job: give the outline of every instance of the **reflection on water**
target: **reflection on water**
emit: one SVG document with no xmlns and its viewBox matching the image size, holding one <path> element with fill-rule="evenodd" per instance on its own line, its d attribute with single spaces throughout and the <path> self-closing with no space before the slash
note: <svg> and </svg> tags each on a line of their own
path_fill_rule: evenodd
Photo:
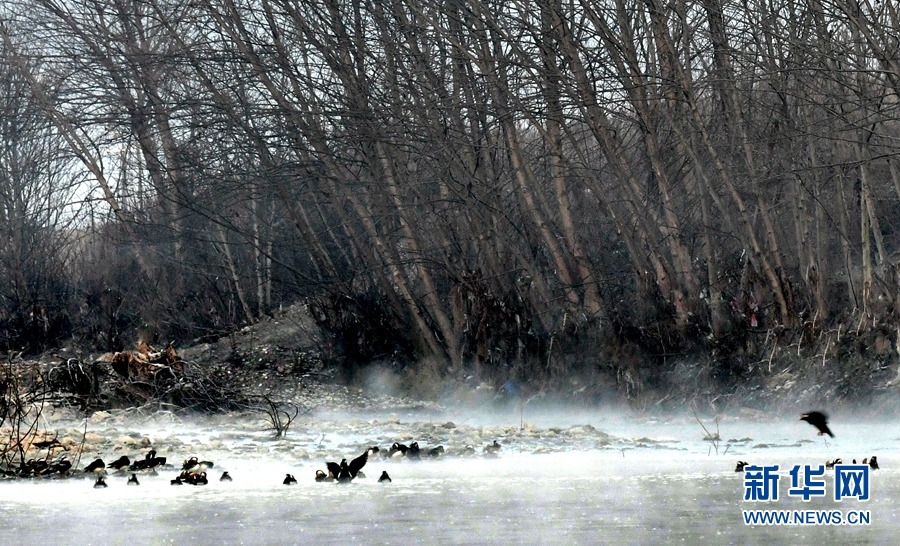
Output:
<svg viewBox="0 0 900 546">
<path fill-rule="evenodd" d="M 622 440 L 600 450 L 571 448 L 558 453 L 534 454 L 538 439 L 506 443 L 500 458 L 447 459 L 417 463 L 371 460 L 365 469 L 369 477 L 346 486 L 313 482 L 314 470 L 324 467 L 324 461 L 299 461 L 273 453 L 263 456 L 219 452 L 209 486 L 169 486 L 170 473 L 142 477 L 140 487 L 125 487 L 127 475 L 108 477 L 109 489 L 93 490 L 90 480 L 0 482 L 0 507 L 6 524 L 0 529 L 0 543 L 110 544 L 211 543 L 281 543 L 392 544 L 410 542 L 481 544 L 486 542 L 542 544 L 715 543 L 896 543 L 900 485 L 897 452 L 900 434 L 896 426 L 864 425 L 844 428 L 827 444 L 794 424 L 723 423 L 719 455 L 711 454 L 697 423 L 603 423 L 599 419 L 592 425 Z M 826 458 L 858 458 L 877 453 L 882 469 L 872 474 L 872 499 L 865 503 L 819 499 L 805 503 L 785 495 L 787 480 L 783 479 L 781 503 L 743 503 L 743 475 L 732 471 L 737 460 L 771 464 L 823 463 Z M 866 527 L 749 527 L 742 524 L 741 509 L 870 509 L 873 523 Z M 296 475 L 300 483 L 289 488 L 280 484 L 286 471 Z M 375 479 L 385 469 L 394 482 L 380 485 Z M 222 470 L 228 470 L 235 480 L 227 484 L 217 481 Z M 298 435 L 298 442 L 315 441 L 313 436 Z M 360 436 L 381 438 L 380 431 Z M 749 440 L 728 443 L 729 438 Z"/>
</svg>

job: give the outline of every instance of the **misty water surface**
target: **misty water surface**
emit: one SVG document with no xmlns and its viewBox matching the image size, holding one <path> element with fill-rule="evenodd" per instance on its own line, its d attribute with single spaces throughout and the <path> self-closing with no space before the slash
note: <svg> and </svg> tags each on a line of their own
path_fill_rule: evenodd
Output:
<svg viewBox="0 0 900 546">
<path fill-rule="evenodd" d="M 346 485 L 313 482 L 312 475 L 325 461 L 298 459 L 292 453 L 315 447 L 349 457 L 365 445 L 427 429 L 428 421 L 439 422 L 448 415 L 407 413 L 385 421 L 369 416 L 326 415 L 299 426 L 285 441 L 273 442 L 228 420 L 193 423 L 144 423 L 147 434 L 179 436 L 187 445 L 169 455 L 175 463 L 194 453 L 217 460 L 210 485 L 203 487 L 168 485 L 177 470 L 143 477 L 140 487 L 125 487 L 126 476 L 109 476 L 106 490 L 94 490 L 89 480 L 0 482 L 0 506 L 6 523 L 0 531 L 0 543 L 96 544 L 233 543 L 387 544 L 418 543 L 482 544 L 486 542 L 539 544 L 736 543 L 895 544 L 898 518 L 900 429 L 894 423 L 860 423 L 858 419 L 831 421 L 838 437 L 826 443 L 806 423 L 722 421 L 718 455 L 690 416 L 666 421 L 614 417 L 598 412 L 529 413 L 524 417 L 541 431 L 527 438 L 499 437 L 504 446 L 500 458 L 448 458 L 418 462 L 371 460 L 365 469 L 369 477 Z M 877 453 L 883 469 L 873 473 L 870 502 L 817 500 L 806 503 L 786 496 L 787 480 L 783 478 L 781 503 L 743 503 L 743 474 L 733 472 L 737 459 L 786 467 L 841 457 L 847 462 Z M 749 527 L 742 524 L 741 509 L 870 509 L 873 523 L 864 527 Z M 517 414 L 487 414 L 474 417 L 456 413 L 456 420 L 475 426 L 519 425 Z M 548 429 L 586 423 L 617 438 L 600 448 L 594 436 Z M 196 453 L 208 438 L 221 439 L 224 448 Z M 280 483 L 286 472 L 294 473 L 301 483 L 288 487 Z M 380 485 L 375 478 L 386 469 L 395 481 Z M 221 469 L 234 475 L 233 483 L 217 482 Z"/>
</svg>

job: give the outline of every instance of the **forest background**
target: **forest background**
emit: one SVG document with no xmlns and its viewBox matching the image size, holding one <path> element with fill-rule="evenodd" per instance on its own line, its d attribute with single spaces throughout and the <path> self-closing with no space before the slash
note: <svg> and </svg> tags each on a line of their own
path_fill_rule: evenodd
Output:
<svg viewBox="0 0 900 546">
<path fill-rule="evenodd" d="M 714 400 L 737 392 L 772 391 L 801 383 L 816 397 L 852 402 L 896 393 L 900 319 L 900 10 L 894 2 L 827 0 L 384 0 L 2 0 L 0 15 L 0 349 L 34 355 L 67 348 L 103 352 L 132 347 L 136 341 L 183 346 L 216 340 L 298 305 L 321 329 L 320 359 L 349 377 L 372 363 L 414 377 L 417 385 L 472 381 L 536 392 L 581 393 L 590 400 L 610 393 L 636 403 L 654 402 L 675 393 Z"/>
</svg>

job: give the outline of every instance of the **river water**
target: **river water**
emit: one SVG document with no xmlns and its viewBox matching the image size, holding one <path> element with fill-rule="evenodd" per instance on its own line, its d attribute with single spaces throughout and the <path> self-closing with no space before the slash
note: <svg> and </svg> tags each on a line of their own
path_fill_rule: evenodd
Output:
<svg viewBox="0 0 900 546">
<path fill-rule="evenodd" d="M 459 415 L 409 414 L 377 416 L 322 415 L 297 424 L 284 440 L 270 440 L 255 423 L 226 420 L 195 422 L 150 421 L 134 424 L 141 432 L 170 442 L 170 462 L 195 454 L 216 459 L 209 485 L 173 487 L 169 483 L 179 469 L 141 476 L 141 486 L 126 487 L 126 475 L 109 475 L 107 489 L 94 489 L 90 479 L 15 481 L 0 482 L 0 544 L 388 544 L 419 543 L 446 544 L 763 544 L 897 544 L 900 528 L 900 427 L 895 423 L 860 423 L 858 419 L 831 420 L 837 437 L 826 442 L 803 422 L 720 421 L 721 442 L 716 446 L 703 439 L 704 432 L 691 416 L 667 420 L 613 417 L 599 410 L 525 415 L 527 434 L 518 432 L 519 415 L 498 413 L 463 419 Z M 882 469 L 870 473 L 870 501 L 832 501 L 830 479 L 827 497 L 805 502 L 788 495 L 787 471 L 793 464 L 819 464 L 839 456 L 846 462 L 877 454 Z M 391 439 L 419 439 L 422 445 L 446 444 L 449 456 L 420 462 L 371 459 L 364 469 L 369 476 L 347 485 L 314 482 L 312 477 L 327 458 L 354 457 L 367 445 L 388 446 Z M 750 526 L 743 524 L 742 511 L 753 509 L 870 511 L 871 523 L 859 526 Z M 780 502 L 744 502 L 744 475 L 733 471 L 737 460 L 782 465 Z M 492 436 L 505 445 L 498 458 L 472 457 L 452 456 L 459 443 L 473 439 L 485 443 Z M 287 472 L 300 480 L 294 487 L 280 483 Z M 220 470 L 229 470 L 234 482 L 218 482 Z M 375 480 L 386 469 L 394 482 L 381 484 Z M 703 422 L 713 432 L 717 426 L 708 419 Z M 454 428 L 441 425 L 455 416 Z"/>
</svg>

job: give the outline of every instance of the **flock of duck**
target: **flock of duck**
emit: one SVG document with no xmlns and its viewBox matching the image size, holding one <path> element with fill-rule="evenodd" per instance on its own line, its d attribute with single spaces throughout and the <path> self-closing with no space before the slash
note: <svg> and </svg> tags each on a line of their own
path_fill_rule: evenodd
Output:
<svg viewBox="0 0 900 546">
<path fill-rule="evenodd" d="M 827 435 L 834 439 L 835 436 L 828 426 L 828 415 L 819 411 L 810 411 L 800 415 L 800 420 L 808 423 L 816 428 L 819 436 Z M 877 461 L 877 456 L 862 458 L 861 464 L 867 465 L 873 470 L 879 469 L 879 465 Z M 834 468 L 835 465 L 844 464 L 842 458 L 837 458 L 833 460 L 826 460 L 825 465 L 826 469 Z M 738 461 L 735 468 L 735 472 L 744 472 L 749 463 L 745 461 Z M 852 464 L 858 464 L 854 457 Z"/>
<path fill-rule="evenodd" d="M 396 460 L 401 459 L 420 460 L 424 457 L 434 459 L 442 457 L 446 451 L 443 446 L 421 449 L 417 441 L 407 445 L 396 442 L 387 450 L 383 450 L 376 446 L 369 447 L 365 452 L 349 461 L 345 457 L 340 463 L 326 462 L 326 470 L 317 469 L 313 480 L 320 482 L 349 483 L 358 478 L 366 478 L 362 469 L 371 458 L 380 457 L 385 460 Z M 127 481 L 128 486 L 141 485 L 137 472 L 145 472 L 150 475 L 158 475 L 158 469 L 170 469 L 174 467 L 167 463 L 167 458 L 157 456 L 156 450 L 150 450 L 143 459 L 131 460 L 126 455 L 107 465 L 100 457 L 83 468 L 84 473 L 93 473 L 97 476 L 93 488 L 108 488 L 106 480 L 110 469 L 119 474 L 131 474 Z M 179 474 L 169 482 L 172 486 L 191 485 L 201 486 L 209 483 L 208 470 L 214 467 L 214 462 L 201 460 L 196 455 L 184 460 Z M 496 457 L 502 446 L 495 440 L 490 444 L 485 445 L 481 452 L 487 457 Z M 64 476 L 71 470 L 71 464 L 65 456 L 58 464 L 69 463 L 63 468 L 53 471 Z M 288 473 L 282 481 L 283 485 L 294 485 L 299 483 L 293 474 Z M 378 483 L 390 483 L 392 480 L 387 471 L 383 471 L 378 479 Z M 460 455 L 473 455 L 477 453 L 473 446 L 465 446 Z M 233 479 L 228 471 L 224 471 L 218 481 L 229 482 Z M 33 475 L 49 475 L 45 472 L 37 472 Z"/>
<path fill-rule="evenodd" d="M 385 460 L 435 458 L 441 457 L 446 453 L 442 445 L 424 449 L 416 442 L 406 445 L 395 441 L 386 451 L 374 445 L 348 462 L 345 457 L 340 463 L 327 462 L 325 470 L 317 469 L 313 480 L 320 482 L 349 483 L 358 478 L 366 478 L 362 470 L 370 459 L 379 457 Z M 167 458 L 158 456 L 156 451 L 151 449 L 142 459 L 131 460 L 128 456 L 122 456 L 107 465 L 102 459 L 98 458 L 83 468 L 84 473 L 96 474 L 95 488 L 109 487 L 105 480 L 108 468 L 120 474 L 131 473 L 126 485 L 139 486 L 138 472 L 157 475 L 157 469 L 173 469 L 173 465 L 167 464 Z M 60 460 L 52 461 L 31 459 L 22 465 L 15 474 L 19 476 L 49 477 L 69 475 L 73 465 L 64 455 Z M 214 467 L 214 463 L 192 456 L 184 461 L 179 474 L 170 481 L 171 485 L 206 485 L 210 482 L 206 471 Z M 801 415 L 800 419 L 816 427 L 819 435 L 834 436 L 827 423 L 827 415 L 818 411 L 811 411 Z M 495 440 L 482 448 L 482 454 L 487 457 L 496 457 L 503 446 Z M 877 456 L 862 458 L 862 464 L 868 464 L 873 471 L 879 469 Z M 478 454 L 474 446 L 468 445 L 456 454 L 463 456 L 472 456 Z M 292 474 L 286 474 L 282 484 L 293 485 L 299 483 Z M 841 458 L 826 461 L 826 469 L 844 463 Z M 743 472 L 749 464 L 745 461 L 738 461 L 734 472 Z M 383 483 L 393 481 L 384 470 L 377 481 Z M 230 474 L 226 471 L 221 474 L 219 481 L 226 482 L 232 481 Z M 54 439 L 42 445 L 34 444 L 38 447 L 53 448 Z M 857 464 L 856 459 L 852 459 L 852 464 Z"/>
<path fill-rule="evenodd" d="M 877 460 L 877 456 L 873 456 L 864 458 L 863 457 L 861 464 L 869 466 L 872 470 L 876 470 L 880 468 Z M 826 460 L 825 465 L 825 469 L 830 469 L 838 465 L 844 464 L 842 458 L 837 458 L 833 460 Z M 750 463 L 743 461 L 738 461 L 735 468 L 735 472 L 744 472 L 746 467 L 750 465 Z M 858 464 L 856 459 L 852 459 L 852 464 Z"/>
</svg>

